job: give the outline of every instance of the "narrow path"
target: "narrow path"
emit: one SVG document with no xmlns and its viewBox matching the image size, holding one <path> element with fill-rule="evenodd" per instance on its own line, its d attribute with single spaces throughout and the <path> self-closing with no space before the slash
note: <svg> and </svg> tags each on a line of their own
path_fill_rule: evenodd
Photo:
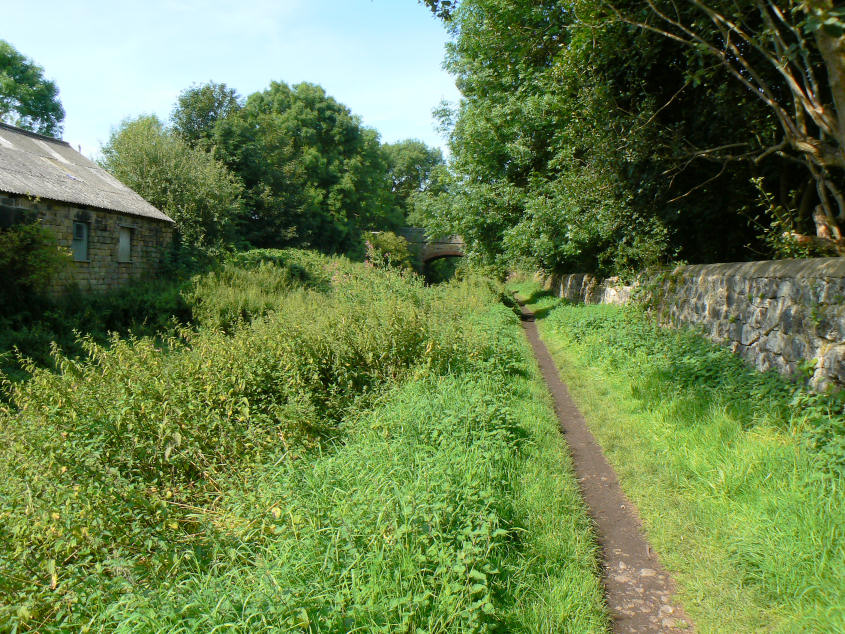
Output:
<svg viewBox="0 0 845 634">
<path fill-rule="evenodd" d="M 603 569 L 606 597 L 615 633 L 674 632 L 693 632 L 692 623 L 679 604 L 672 603 L 673 581 L 642 534 L 637 510 L 621 490 L 617 477 L 572 399 L 545 344 L 540 340 L 533 313 L 522 306 L 523 326 L 554 402 L 561 430 L 570 449 L 582 494 L 596 527 L 598 539 L 603 553 Z"/>
</svg>

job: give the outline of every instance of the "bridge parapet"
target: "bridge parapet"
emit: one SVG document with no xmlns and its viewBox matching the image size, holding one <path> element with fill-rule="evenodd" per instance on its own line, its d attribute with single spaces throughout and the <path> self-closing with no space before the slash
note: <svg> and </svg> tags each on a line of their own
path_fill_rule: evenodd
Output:
<svg viewBox="0 0 845 634">
<path fill-rule="evenodd" d="M 463 257 L 465 253 L 465 244 L 463 238 L 457 235 L 429 238 L 424 228 L 414 227 L 404 227 L 396 233 L 405 238 L 416 256 L 420 265 L 444 257 Z"/>
</svg>

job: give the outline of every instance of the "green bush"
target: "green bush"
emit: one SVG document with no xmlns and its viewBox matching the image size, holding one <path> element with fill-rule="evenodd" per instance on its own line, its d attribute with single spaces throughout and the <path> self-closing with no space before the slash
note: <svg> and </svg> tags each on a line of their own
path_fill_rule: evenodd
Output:
<svg viewBox="0 0 845 634">
<path fill-rule="evenodd" d="M 87 336 L 102 344 L 107 343 L 110 332 L 151 336 L 172 331 L 174 323 L 189 323 L 192 318 L 191 310 L 182 295 L 184 282 L 177 280 L 135 281 L 107 293 L 87 293 L 72 289 L 57 298 L 51 299 L 38 295 L 31 297 L 14 312 L 0 318 L 0 369 L 16 378 L 25 378 L 27 374 L 15 358 L 14 349 L 39 367 L 55 368 L 50 349 L 54 343 L 70 358 L 85 354 L 78 337 Z"/>
<path fill-rule="evenodd" d="M 234 239 L 234 220 L 242 211 L 241 197 L 243 186 L 238 178 L 208 152 L 190 146 L 154 116 L 142 116 L 136 119 L 123 121 L 102 149 L 102 164 L 111 173 L 173 219 L 177 227 L 179 239 L 190 248 L 212 249 Z"/>
<path fill-rule="evenodd" d="M 552 629 L 568 621 L 596 630 L 604 625 L 593 540 L 574 482 L 559 454 L 554 415 L 526 386 L 531 372 L 515 314 L 500 304 L 498 287 L 478 277 L 427 289 L 419 276 L 354 264 L 345 259 L 287 250 L 239 254 L 217 271 L 195 278 L 183 294 L 195 315 L 195 328 L 176 328 L 171 337 L 83 340 L 83 359 L 54 354 L 57 373 L 29 364 L 30 380 L 7 387 L 11 397 L 0 413 L 0 624 L 17 631 L 209 630 L 226 622 L 242 630 L 371 631 L 484 631 L 515 626 L 529 618 Z M 525 466 L 537 466 L 537 416 L 551 433 L 549 462 L 561 473 L 538 473 L 525 483 Z M 524 546 L 546 526 L 562 526 L 562 540 L 542 544 L 543 558 Z M 522 487 L 557 485 L 550 500 L 537 505 Z M 561 592 L 569 598 L 565 611 L 545 604 Z"/>
<path fill-rule="evenodd" d="M 252 540 L 266 543 L 262 556 L 273 577 L 243 568 L 229 577 L 192 580 L 173 589 L 122 598 L 118 614 L 150 614 L 135 621 L 134 627 L 176 627 L 184 617 L 172 613 L 170 606 L 207 604 L 212 595 L 229 596 L 215 616 L 194 607 L 187 608 L 198 629 L 208 629 L 222 621 L 242 621 L 246 613 L 262 628 L 328 632 L 361 631 L 485 631 L 495 624 L 513 538 L 510 529 L 517 518 L 511 502 L 498 492 L 511 478 L 508 468 L 523 439 L 514 414 L 489 395 L 500 387 L 499 381 L 451 376 L 410 383 L 378 410 L 355 419 L 350 440 L 331 453 L 316 457 L 308 470 L 259 468 L 248 487 L 235 483 L 238 494 L 230 497 L 224 510 L 251 526 Z M 119 615 L 116 621 L 126 625 L 128 618 Z"/>
<path fill-rule="evenodd" d="M 205 297 L 197 306 L 200 317 L 215 328 L 184 330 L 160 343 L 153 339 L 111 339 L 105 347 L 88 338 L 82 342 L 87 357 L 77 361 L 55 352 L 56 373 L 29 365 L 31 380 L 9 387 L 11 403 L 0 413 L 2 517 L 0 568 L 18 572 L 0 583 L 6 606 L 0 621 L 25 613 L 34 618 L 66 618 L 95 594 L 113 592 L 126 576 L 112 571 L 116 561 L 131 561 L 129 575 L 147 578 L 161 573 L 173 548 L 168 542 L 200 548 L 214 535 L 194 535 L 189 509 L 205 503 L 215 495 L 214 481 L 223 473 L 261 462 L 263 457 L 283 447 L 299 452 L 326 434 L 335 435 L 345 413 L 369 400 L 416 368 L 442 373 L 499 353 L 458 322 L 461 313 L 455 309 L 435 318 L 434 311 L 448 301 L 441 297 L 409 303 L 390 289 L 408 284 L 396 275 L 357 267 L 358 275 L 340 272 L 350 266 L 339 260 L 331 292 L 289 289 L 291 276 L 261 263 L 251 271 L 256 286 L 274 282 L 275 310 L 265 314 L 268 304 L 252 305 L 232 319 L 232 307 L 222 308 L 230 296 L 230 285 L 247 274 L 228 267 L 197 281 L 188 297 Z M 140 554 L 152 548 L 163 550 L 153 563 Z M 108 579 L 94 589 L 88 580 L 103 573 Z M 61 567 L 61 584 L 52 581 L 56 565 Z M 406 295 L 422 292 L 419 286 L 406 288 Z M 218 330 L 224 321 L 231 334 Z M 246 306 L 238 297 L 231 305 Z"/>
<path fill-rule="evenodd" d="M 409 270 L 413 268 L 413 259 L 406 239 L 390 231 L 370 232 L 366 234 L 366 261 L 375 267 L 391 267 Z"/>
<path fill-rule="evenodd" d="M 103 293 L 92 293 L 71 289 L 54 299 L 35 294 L 4 315 L 0 315 L 0 369 L 16 378 L 25 378 L 27 374 L 16 360 L 12 348 L 41 367 L 55 367 L 50 352 L 53 341 L 69 357 L 74 358 L 84 354 L 78 336 L 89 336 L 98 343 L 106 345 L 112 332 L 122 335 L 151 336 L 171 334 L 174 324 L 205 325 L 228 330 L 240 319 L 246 321 L 265 314 L 275 305 L 283 304 L 284 290 L 302 286 L 329 292 L 334 275 L 355 270 L 351 262 L 337 258 L 328 269 L 329 259 L 316 253 L 293 250 L 257 250 L 233 254 L 221 254 L 223 265 L 207 251 L 182 248 L 176 255 L 177 260 L 158 280 L 133 282 L 114 290 Z"/>
<path fill-rule="evenodd" d="M 230 331 L 237 325 L 265 315 L 281 306 L 284 296 L 304 281 L 294 268 L 281 267 L 269 262 L 261 262 L 256 266 L 245 268 L 232 264 L 226 264 L 220 270 L 193 278 L 192 287 L 183 295 L 192 309 L 193 318 L 198 325 Z"/>
<path fill-rule="evenodd" d="M 0 278 L 3 282 L 0 286 L 0 318 L 13 314 L 27 305 L 39 291 L 43 291 L 54 278 L 70 261 L 69 253 L 59 247 L 54 233 L 37 222 L 12 225 L 7 228 L 0 228 Z"/>
</svg>

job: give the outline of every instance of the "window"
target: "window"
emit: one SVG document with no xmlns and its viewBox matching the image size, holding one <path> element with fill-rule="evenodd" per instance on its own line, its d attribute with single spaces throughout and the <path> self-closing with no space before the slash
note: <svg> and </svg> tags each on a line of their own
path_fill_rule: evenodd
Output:
<svg viewBox="0 0 845 634">
<path fill-rule="evenodd" d="M 88 261 L 88 248 L 89 226 L 86 222 L 73 222 L 73 236 L 71 248 L 74 261 Z"/>
<path fill-rule="evenodd" d="M 119 227 L 118 259 L 118 262 L 125 263 L 131 262 L 131 253 L 132 231 L 131 227 Z"/>
</svg>

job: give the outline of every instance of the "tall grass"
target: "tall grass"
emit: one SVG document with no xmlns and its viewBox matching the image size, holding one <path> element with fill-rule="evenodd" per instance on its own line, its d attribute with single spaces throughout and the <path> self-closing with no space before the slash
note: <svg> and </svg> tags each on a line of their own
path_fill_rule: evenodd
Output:
<svg viewBox="0 0 845 634">
<path fill-rule="evenodd" d="M 54 298 L 33 295 L 25 305 L 0 306 L 0 369 L 16 380 L 29 378 L 18 355 L 40 367 L 55 369 L 51 349 L 56 344 L 67 357 L 78 358 L 86 356 L 80 340 L 86 337 L 107 346 L 111 334 L 140 337 L 173 334 L 175 326 L 212 325 L 226 330 L 239 320 L 247 321 L 265 314 L 292 288 L 311 288 L 328 291 L 331 285 L 330 274 L 324 270 L 327 260 L 319 254 L 289 249 L 285 250 L 260 250 L 231 254 L 219 262 L 203 261 L 188 269 L 171 271 L 167 277 L 153 280 L 136 280 L 114 290 L 98 293 L 73 290 Z M 337 259 L 335 266 L 351 267 L 351 263 Z M 200 273 L 188 273 L 200 269 Z"/>
<path fill-rule="evenodd" d="M 592 534 L 560 445 L 556 443 L 554 417 L 546 401 L 537 402 L 538 383 L 512 312 L 500 305 L 496 289 L 478 278 L 445 287 L 425 288 L 422 280 L 299 251 L 255 253 L 194 281 L 187 297 L 194 311 L 194 327 L 178 329 L 169 338 L 85 341 L 83 360 L 55 354 L 58 373 L 30 366 L 31 380 L 7 386 L 11 397 L 0 413 L 0 630 L 207 631 L 220 627 L 241 631 L 483 631 L 504 627 L 517 631 L 601 631 L 605 626 Z"/>
<path fill-rule="evenodd" d="M 651 541 L 680 581 L 684 604 L 701 631 L 831 632 L 845 630 L 845 481 L 843 477 L 843 395 L 811 395 L 774 374 L 758 374 L 725 349 L 711 344 L 692 332 L 661 329 L 635 310 L 606 306 L 559 306 L 539 326 L 575 398 L 620 476 L 625 491 L 638 505 Z"/>
<path fill-rule="evenodd" d="M 151 336 L 157 333 L 172 331 L 174 322 L 186 323 L 191 321 L 191 309 L 182 295 L 185 285 L 184 281 L 155 280 L 134 283 L 124 288 L 101 294 L 88 294 L 73 292 L 54 300 L 35 297 L 22 309 L 9 313 L 7 307 L 0 306 L 0 370 L 20 381 L 28 377 L 17 357 L 19 353 L 40 367 L 54 367 L 50 349 L 54 343 L 72 357 L 85 354 L 78 337 L 87 335 L 102 343 L 107 343 L 109 332 L 118 332 L 125 336 Z"/>
</svg>

